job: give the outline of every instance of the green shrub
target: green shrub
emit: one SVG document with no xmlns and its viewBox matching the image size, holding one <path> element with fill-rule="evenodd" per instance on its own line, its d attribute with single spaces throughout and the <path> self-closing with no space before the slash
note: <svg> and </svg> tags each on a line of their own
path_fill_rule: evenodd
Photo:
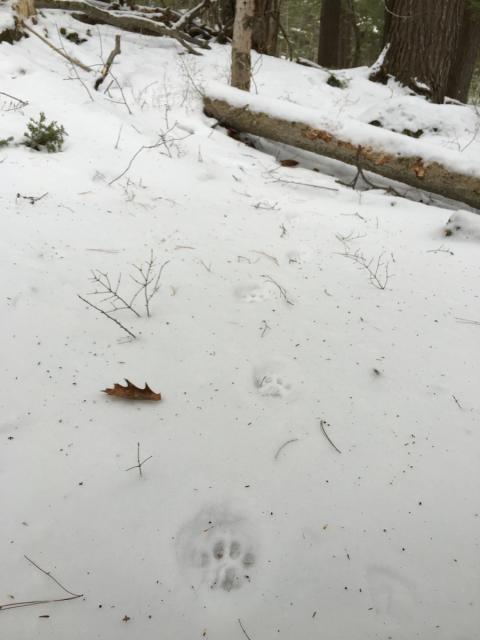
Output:
<svg viewBox="0 0 480 640">
<path fill-rule="evenodd" d="M 3 138 L 5 139 L 0 138 L 0 148 L 8 146 L 13 140 L 13 137 L 9 137 L 7 138 Z"/>
<path fill-rule="evenodd" d="M 64 140 L 64 136 L 68 135 L 63 126 L 59 125 L 54 121 L 47 124 L 45 115 L 42 111 L 37 122 L 32 117 L 27 125 L 27 131 L 25 134 L 25 145 L 38 151 L 45 149 L 49 152 L 58 152 L 62 150 Z"/>
</svg>

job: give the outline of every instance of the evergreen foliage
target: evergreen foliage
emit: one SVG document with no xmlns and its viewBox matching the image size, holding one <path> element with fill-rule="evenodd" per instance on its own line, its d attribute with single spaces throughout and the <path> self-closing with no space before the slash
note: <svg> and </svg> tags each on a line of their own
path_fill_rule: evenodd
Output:
<svg viewBox="0 0 480 640">
<path fill-rule="evenodd" d="M 48 124 L 45 115 L 42 111 L 37 122 L 32 117 L 27 125 L 27 131 L 25 134 L 25 140 L 24 144 L 29 147 L 38 151 L 46 149 L 48 153 L 61 151 L 64 143 L 64 136 L 68 135 L 62 125 L 58 125 L 56 121 L 53 121 Z"/>
</svg>

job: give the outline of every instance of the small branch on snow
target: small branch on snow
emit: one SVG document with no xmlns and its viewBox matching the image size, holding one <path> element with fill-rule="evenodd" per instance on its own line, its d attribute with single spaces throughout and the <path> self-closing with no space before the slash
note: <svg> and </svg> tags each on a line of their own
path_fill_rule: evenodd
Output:
<svg viewBox="0 0 480 640">
<path fill-rule="evenodd" d="M 106 62 L 101 70 L 100 75 L 97 79 L 94 84 L 94 88 L 97 92 L 100 86 L 104 81 L 107 76 L 114 61 L 115 57 L 121 53 L 121 39 L 120 35 L 115 35 L 115 45 L 108 57 Z"/>
<path fill-rule="evenodd" d="M 140 290 L 135 294 L 135 298 L 141 290 L 144 293 L 145 307 L 147 313 L 147 317 L 150 317 L 150 301 L 158 291 L 160 287 L 160 282 L 161 276 L 165 267 L 170 261 L 168 260 L 163 263 L 160 267 L 157 274 L 155 274 L 156 262 L 152 249 L 150 256 L 150 258 L 145 265 L 140 266 L 134 265 L 133 266 L 137 271 L 139 275 L 139 279 L 138 280 L 132 276 L 130 276 L 134 282 L 140 285 Z M 152 283 L 154 283 L 152 288 L 148 289 Z"/>
<path fill-rule="evenodd" d="M 87 66 L 77 59 L 67 54 L 63 51 L 57 47 L 56 47 L 46 38 L 33 29 L 27 24 L 23 23 L 23 27 L 28 31 L 37 37 L 50 47 L 50 48 L 69 61 L 70 63 L 79 67 L 83 70 L 89 72 L 92 70 Z"/>
<path fill-rule="evenodd" d="M 49 572 L 43 569 L 27 556 L 25 554 L 24 557 L 27 561 L 57 584 L 64 592 L 68 594 L 68 597 L 52 599 L 37 600 L 17 602 L 8 603 L 0 606 L 0 611 L 9 609 L 18 608 L 42 604 L 46 604 L 71 600 L 83 597 L 83 594 L 76 594 L 67 589 Z"/>
<path fill-rule="evenodd" d="M 92 281 L 103 289 L 102 291 L 95 291 L 86 295 L 104 295 L 108 296 L 101 302 L 108 301 L 112 301 L 112 308 L 111 312 L 115 312 L 123 309 L 127 309 L 133 312 L 137 317 L 141 317 L 139 313 L 133 308 L 133 303 L 141 290 L 136 292 L 129 302 L 122 297 L 119 293 L 119 290 L 121 282 L 121 273 L 118 277 L 116 284 L 112 286 L 108 273 L 104 273 L 98 270 L 92 270 Z M 114 305 L 117 301 L 124 305 L 119 307 Z"/>
<path fill-rule="evenodd" d="M 37 202 L 44 198 L 44 197 L 48 195 L 48 192 L 45 192 L 45 193 L 39 196 L 25 196 L 19 193 L 17 193 L 16 198 L 16 200 L 20 199 L 24 199 L 29 201 L 31 205 L 33 205 Z"/>
<path fill-rule="evenodd" d="M 116 324 L 132 338 L 136 340 L 137 336 L 127 328 L 118 320 L 103 310 L 81 296 L 77 293 L 77 297 L 90 306 L 105 316 Z"/>
<path fill-rule="evenodd" d="M 342 453 L 334 443 L 329 436 L 325 428 L 325 425 L 329 424 L 325 421 L 326 420 L 320 419 L 320 427 L 323 433 L 327 440 L 334 449 L 340 454 Z"/>
<path fill-rule="evenodd" d="M 287 180 L 280 178 L 276 178 L 269 183 L 276 183 L 278 182 L 286 184 L 290 184 L 315 188 L 321 189 L 338 193 L 339 189 L 328 187 L 323 186 L 310 183 L 306 183 L 297 181 Z"/>
<path fill-rule="evenodd" d="M 456 317 L 457 322 L 465 324 L 478 325 L 480 326 L 480 321 L 468 319 L 460 318 Z"/>
<path fill-rule="evenodd" d="M 240 619 L 238 619 L 238 622 L 240 626 L 243 633 L 247 639 L 248 640 L 252 640 L 252 639 L 247 632 L 242 623 Z"/>
<path fill-rule="evenodd" d="M 293 438 L 295 439 L 291 439 L 282 444 L 277 451 L 274 457 L 274 460 L 277 460 L 280 454 L 284 448 L 290 444 L 298 441 L 298 438 Z"/>
<path fill-rule="evenodd" d="M 153 457 L 154 456 L 149 456 L 142 461 L 140 461 L 140 444 L 138 441 L 137 446 L 137 465 L 135 465 L 125 470 L 128 471 L 138 468 L 139 472 L 139 477 L 141 478 L 143 474 L 142 471 L 142 467 L 147 461 Z"/>
<path fill-rule="evenodd" d="M 456 396 L 452 394 L 452 397 L 459 408 L 460 409 L 462 410 L 463 408 L 459 401 L 456 397 Z"/>
<path fill-rule="evenodd" d="M 270 276 L 268 275 L 262 275 L 259 277 L 261 277 L 275 286 L 276 286 L 279 291 L 280 295 L 285 301 L 285 302 L 293 307 L 294 303 L 288 299 L 287 293 L 285 288 L 283 287 Z"/>
</svg>

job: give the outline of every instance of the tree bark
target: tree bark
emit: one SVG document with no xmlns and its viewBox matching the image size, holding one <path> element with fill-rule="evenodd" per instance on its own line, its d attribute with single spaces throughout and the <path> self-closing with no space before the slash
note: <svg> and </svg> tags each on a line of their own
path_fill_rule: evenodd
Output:
<svg viewBox="0 0 480 640">
<path fill-rule="evenodd" d="M 275 56 L 278 55 L 278 37 L 280 26 L 280 18 L 281 0 L 254 0 L 255 7 L 254 12 L 254 18 L 252 36 L 252 48 L 259 53 Z M 219 25 L 223 30 L 224 35 L 228 38 L 233 38 L 233 27 L 235 16 L 235 0 L 220 0 L 216 6 L 217 18 Z"/>
<path fill-rule="evenodd" d="M 21 23 L 31 17 L 36 15 L 35 4 L 34 0 L 17 0 L 13 7 L 16 18 Z"/>
<path fill-rule="evenodd" d="M 450 72 L 459 41 L 465 0 L 400 0 L 387 0 L 386 5 L 387 18 L 385 26 L 384 41 L 388 48 L 382 66 L 370 79 L 385 83 L 390 75 L 415 91 L 427 95 L 433 102 L 442 103 L 446 94 Z"/>
<path fill-rule="evenodd" d="M 251 53 L 252 33 L 254 14 L 254 0 L 237 0 L 233 36 L 231 70 L 231 84 L 235 87 L 249 92 L 250 87 L 251 67 Z"/>
<path fill-rule="evenodd" d="M 448 97 L 452 98 L 467 103 L 470 86 L 475 68 L 480 52 L 480 8 L 473 8 L 467 1 L 462 21 L 461 32 L 455 57 L 451 66 L 447 89 L 446 93 Z"/>
<path fill-rule="evenodd" d="M 255 8 L 252 38 L 252 46 L 258 53 L 276 56 L 278 53 L 278 37 L 280 22 L 280 12 L 281 0 L 255 0 Z"/>
<path fill-rule="evenodd" d="M 321 9 L 318 54 L 318 63 L 322 66 L 329 68 L 339 68 L 339 58 L 340 28 L 342 9 L 342 0 L 323 0 Z"/>
<path fill-rule="evenodd" d="M 229 102 L 226 98 L 210 97 L 207 93 L 204 97 L 204 108 L 207 115 L 238 131 L 252 134 L 297 147 L 344 162 L 396 181 L 480 208 L 480 176 L 470 176 L 438 162 L 422 160 L 422 146 L 418 145 L 418 156 L 400 155 L 397 150 L 389 151 L 395 144 L 392 137 L 401 142 L 403 135 L 391 133 L 385 140 L 383 146 L 379 142 L 378 147 L 367 144 L 363 146 L 351 142 L 348 138 L 348 123 L 343 127 L 341 136 L 336 135 L 330 131 L 313 127 L 297 118 L 295 122 L 279 117 L 274 117 L 261 111 L 255 104 L 257 97 L 249 94 L 239 101 L 240 92 L 235 92 L 235 104 Z M 375 128 L 365 124 L 365 140 L 369 137 L 370 130 Z M 407 149 L 413 148 L 415 143 L 409 139 Z M 280 101 L 272 101 L 278 109 L 282 108 Z M 355 122 L 354 130 L 358 132 L 358 123 Z M 459 154 L 459 162 L 463 157 Z"/>
</svg>

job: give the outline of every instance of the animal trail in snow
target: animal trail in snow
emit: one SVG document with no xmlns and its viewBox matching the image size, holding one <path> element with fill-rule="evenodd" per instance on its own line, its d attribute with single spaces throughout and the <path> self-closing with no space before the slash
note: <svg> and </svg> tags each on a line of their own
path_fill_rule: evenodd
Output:
<svg viewBox="0 0 480 640">
<path fill-rule="evenodd" d="M 264 365 L 258 366 L 254 369 L 254 385 L 260 395 L 265 397 L 284 398 L 290 397 L 295 392 L 295 386 L 291 379 L 295 377 L 293 370 L 294 364 L 283 360 L 278 359 L 265 363 Z"/>
<path fill-rule="evenodd" d="M 249 303 L 262 302 L 274 299 L 278 297 L 278 291 L 275 290 L 275 286 L 270 283 L 264 283 L 254 284 L 241 285 L 235 288 L 234 296 L 243 302 Z"/>
<path fill-rule="evenodd" d="M 178 546 L 177 550 L 179 562 L 188 572 L 193 581 L 212 590 L 221 590 L 227 592 L 237 589 L 250 582 L 256 563 L 256 550 L 245 519 L 225 509 L 218 507 L 209 507 L 200 511 L 195 518 L 187 523 L 182 529 L 178 537 Z"/>
</svg>

